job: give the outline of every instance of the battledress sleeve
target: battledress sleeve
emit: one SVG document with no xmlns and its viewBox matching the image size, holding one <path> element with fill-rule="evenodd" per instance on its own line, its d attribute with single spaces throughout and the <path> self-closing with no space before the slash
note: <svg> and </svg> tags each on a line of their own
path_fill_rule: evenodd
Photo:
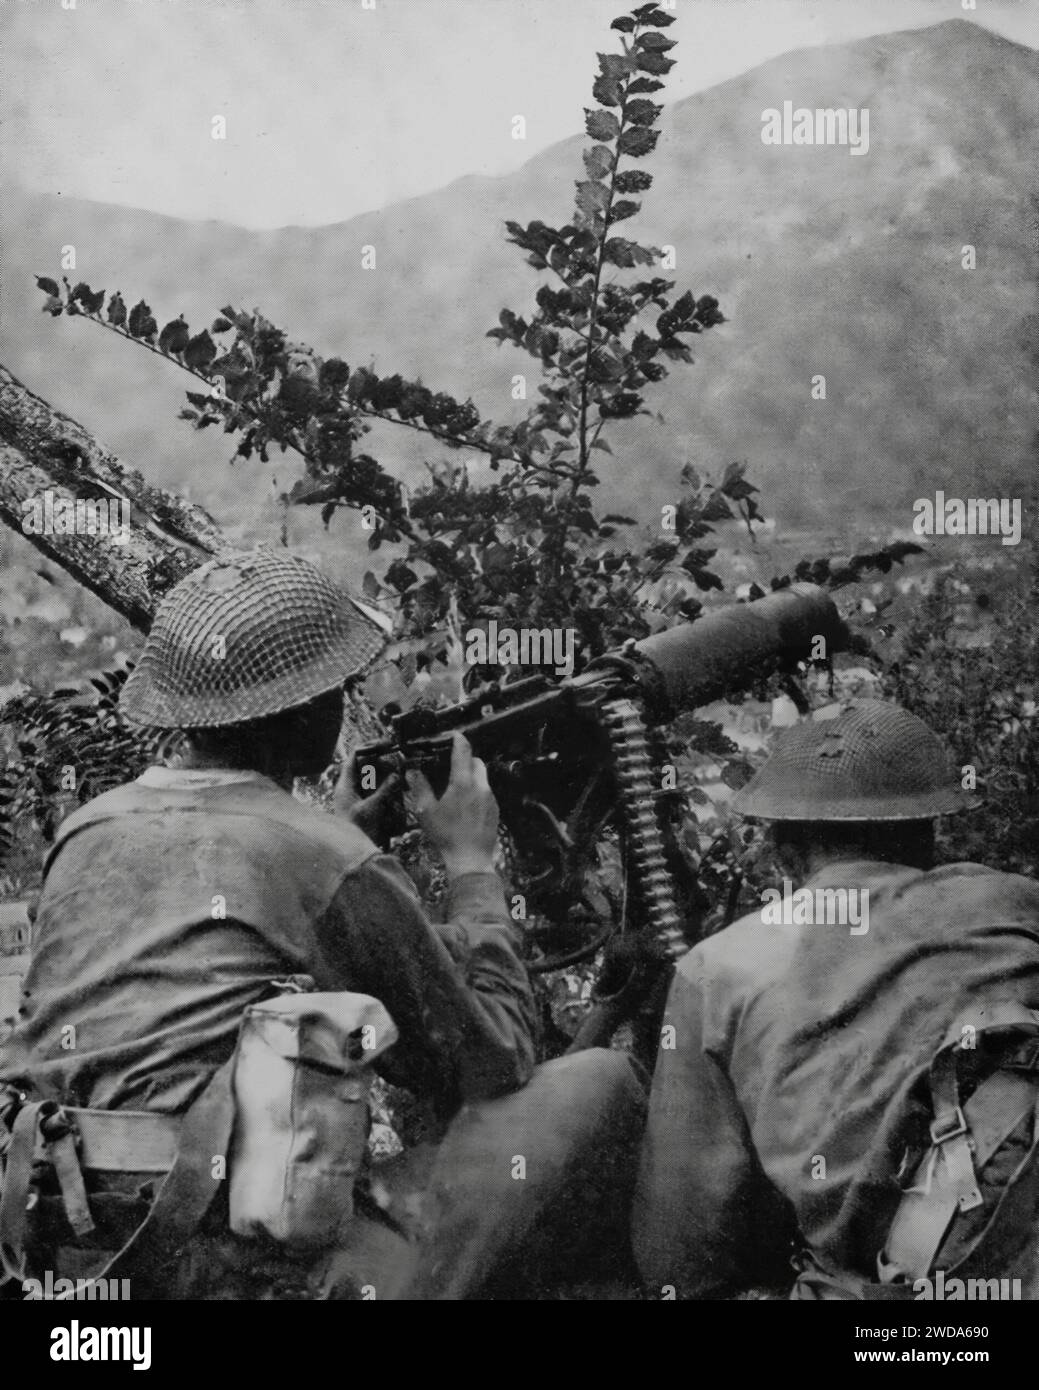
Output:
<svg viewBox="0 0 1039 1390">
<path fill-rule="evenodd" d="M 520 1088 L 530 1078 L 534 1067 L 535 1010 L 529 979 L 518 954 L 501 880 L 494 874 L 466 874 L 452 881 L 443 924 L 431 922 L 408 875 L 394 858 L 379 853 L 345 876 L 318 927 L 318 944 L 335 988 L 360 990 L 378 998 L 388 1010 L 401 1036 L 387 1058 L 384 1071 L 390 1081 L 449 1105 L 456 1101 L 488 1098 Z"/>
</svg>

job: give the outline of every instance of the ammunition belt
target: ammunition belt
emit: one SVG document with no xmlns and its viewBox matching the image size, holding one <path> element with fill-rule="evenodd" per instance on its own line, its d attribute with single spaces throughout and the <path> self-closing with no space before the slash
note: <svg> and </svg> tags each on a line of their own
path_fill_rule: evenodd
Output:
<svg viewBox="0 0 1039 1390">
<path fill-rule="evenodd" d="M 633 700 L 618 697 L 602 705 L 602 716 L 611 744 L 622 815 L 627 833 L 634 876 L 651 930 L 666 956 L 673 960 L 679 959 L 690 949 L 681 928 L 674 882 L 665 858 L 665 842 L 657 808 L 658 776 L 647 733 L 639 708 Z"/>
</svg>

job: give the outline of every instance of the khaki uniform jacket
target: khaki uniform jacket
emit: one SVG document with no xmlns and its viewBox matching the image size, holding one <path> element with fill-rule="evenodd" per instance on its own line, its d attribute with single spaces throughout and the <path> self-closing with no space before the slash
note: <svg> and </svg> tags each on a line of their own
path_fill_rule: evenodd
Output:
<svg viewBox="0 0 1039 1390">
<path fill-rule="evenodd" d="M 0 1079 L 29 1079 L 44 1093 L 72 1105 L 180 1112 L 232 1052 L 242 1011 L 267 993 L 270 982 L 290 974 L 310 974 L 320 990 L 351 990 L 373 995 L 384 1004 L 399 1029 L 399 1040 L 378 1068 L 446 1113 L 463 1100 L 499 1095 L 524 1085 L 534 1069 L 534 1006 L 498 877 L 468 874 L 452 883 L 443 925 L 431 924 L 406 873 L 353 826 L 300 803 L 259 773 L 181 772 L 152 767 L 138 781 L 98 797 L 64 821 L 46 865 L 19 1025 L 0 1055 Z"/>
<path fill-rule="evenodd" d="M 975 1016 L 986 1001 L 1011 999 L 1039 1007 L 1039 883 L 964 862 L 925 872 L 888 864 L 851 860 L 827 866 L 803 886 L 867 889 L 869 930 L 858 934 L 839 924 L 773 925 L 754 912 L 706 941 L 682 959 L 671 991 L 654 1082 L 634 1214 L 635 1253 L 651 1290 L 673 1285 L 678 1297 L 722 1297 L 743 1287 L 792 1283 L 789 1259 L 797 1245 L 806 1243 L 832 1266 L 875 1279 L 876 1252 L 882 1247 L 900 1195 L 895 1176 L 905 1146 L 908 1097 L 952 1023 Z"/>
</svg>

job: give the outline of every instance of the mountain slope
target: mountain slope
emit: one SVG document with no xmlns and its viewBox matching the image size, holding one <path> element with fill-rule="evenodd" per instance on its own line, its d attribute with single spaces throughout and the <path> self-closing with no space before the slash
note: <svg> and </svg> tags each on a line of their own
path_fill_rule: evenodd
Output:
<svg viewBox="0 0 1039 1390">
<path fill-rule="evenodd" d="M 709 470 L 740 457 L 763 488 L 765 510 L 786 526 L 829 524 L 855 538 L 872 524 L 906 528 L 916 496 L 1014 494 L 1033 470 L 1039 323 L 1032 195 L 1039 190 L 1034 163 L 1039 137 L 1039 54 L 959 19 L 932 27 L 792 53 L 667 108 L 643 214 L 633 225 L 641 239 L 676 247 L 678 286 L 717 295 L 729 322 L 699 342 L 693 368 L 677 367 L 651 403 L 668 422 L 643 419 L 623 428 L 607 491 L 649 517 L 669 498 L 686 458 Z M 171 367 L 81 322 L 43 318 L 31 274 L 55 274 L 63 245 L 76 246 L 76 278 L 147 299 L 162 322 L 181 312 L 201 326 L 227 301 L 261 309 L 296 339 L 472 397 L 490 416 L 512 416 L 511 377 L 534 364 L 483 337 L 504 304 L 521 312 L 532 301 L 536 278 L 502 236 L 504 218 L 565 220 L 585 140 L 575 137 L 543 152 L 503 179 L 465 178 L 439 191 L 331 227 L 257 232 L 57 197 L 8 195 L 3 214 L 1 359 L 30 386 L 95 430 L 104 442 L 157 481 L 188 490 L 226 522 L 240 512 L 244 476 L 265 489 L 270 469 L 226 465 L 233 446 L 224 436 L 196 435 L 175 420 L 188 379 Z M 847 148 L 764 146 L 760 113 L 787 100 L 796 105 L 870 109 L 870 150 L 857 158 Z M 424 455 L 417 437 L 386 429 L 371 439 L 383 460 L 414 472 Z M 827 400 L 811 400 L 811 378 L 825 373 Z M 361 269 L 364 245 L 376 247 L 377 270 Z M 961 247 L 977 249 L 977 269 L 961 268 Z M 283 487 L 295 476 L 288 460 L 275 470 Z M 265 504 L 250 501 L 244 520 L 262 519 Z"/>
</svg>

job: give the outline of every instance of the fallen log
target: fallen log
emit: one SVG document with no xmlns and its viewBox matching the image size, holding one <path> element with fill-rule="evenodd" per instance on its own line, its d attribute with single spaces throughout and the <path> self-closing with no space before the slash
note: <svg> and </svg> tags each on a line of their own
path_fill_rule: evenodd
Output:
<svg viewBox="0 0 1039 1390">
<path fill-rule="evenodd" d="M 204 560 L 230 545 L 217 523 L 203 509 L 150 484 L 103 447 L 83 426 L 36 395 L 0 364 L 0 519 L 141 631 L 147 631 L 156 605 L 168 589 Z M 88 504 L 116 505 L 128 521 L 125 540 L 116 541 L 111 533 L 63 533 L 50 523 L 73 514 L 78 501 L 82 518 L 98 515 Z"/>
</svg>

